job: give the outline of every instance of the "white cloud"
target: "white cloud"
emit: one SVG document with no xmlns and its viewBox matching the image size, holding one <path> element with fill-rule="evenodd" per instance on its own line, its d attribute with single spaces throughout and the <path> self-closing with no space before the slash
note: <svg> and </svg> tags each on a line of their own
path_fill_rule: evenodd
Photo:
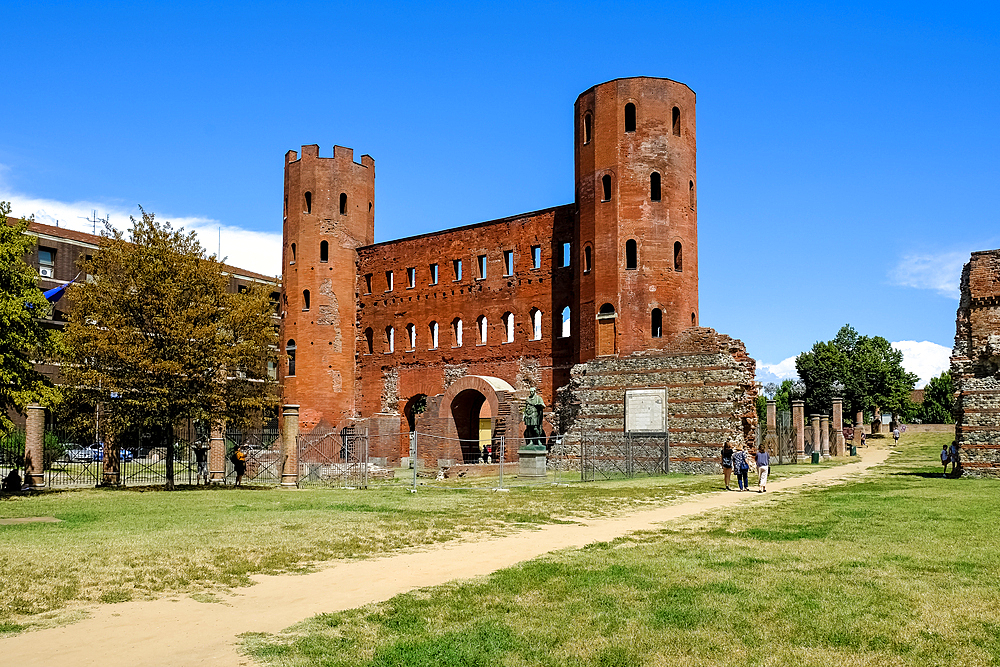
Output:
<svg viewBox="0 0 1000 667">
<path fill-rule="evenodd" d="M 169 221 L 174 228 L 183 228 L 196 233 L 209 254 L 217 252 L 221 246 L 222 256 L 230 265 L 266 275 L 280 275 L 282 234 L 252 231 L 204 217 L 180 217 L 154 212 L 159 220 Z M 140 217 L 139 207 L 130 207 L 116 203 L 85 201 L 67 202 L 22 196 L 0 186 L 0 199 L 11 202 L 13 215 L 19 217 L 35 216 L 37 222 L 94 234 L 95 228 L 91 221 L 95 210 L 99 218 L 107 218 L 114 228 L 124 231 L 128 229 L 130 216 Z M 102 226 L 99 221 L 95 229 L 100 233 Z"/>
<path fill-rule="evenodd" d="M 766 384 L 770 382 L 779 384 L 784 380 L 794 380 L 798 379 L 795 363 L 796 355 L 785 359 L 775 364 L 761 363 L 757 365 L 756 376 L 757 381 Z"/>
<path fill-rule="evenodd" d="M 915 254 L 905 255 L 889 273 L 890 281 L 896 285 L 921 289 L 929 289 L 957 300 L 959 296 L 961 274 L 963 266 L 969 259 L 971 252 L 956 251 L 936 254 Z"/>
<path fill-rule="evenodd" d="M 903 368 L 909 372 L 917 374 L 920 379 L 915 387 L 922 388 L 934 377 L 949 369 L 952 349 L 930 341 L 899 341 L 891 343 L 892 347 L 903 353 Z"/>
</svg>

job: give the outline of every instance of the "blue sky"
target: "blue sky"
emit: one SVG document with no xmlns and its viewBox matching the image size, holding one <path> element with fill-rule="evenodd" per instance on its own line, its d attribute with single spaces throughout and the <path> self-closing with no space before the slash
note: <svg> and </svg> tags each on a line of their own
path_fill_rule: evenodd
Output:
<svg viewBox="0 0 1000 667">
<path fill-rule="evenodd" d="M 0 197 L 14 201 L 15 212 L 82 229 L 92 208 L 122 224 L 136 204 L 202 233 L 205 245 L 214 251 L 222 227 L 222 253 L 236 264 L 270 273 L 279 271 L 283 154 L 315 142 L 327 156 L 335 142 L 376 159 L 376 236 L 379 241 L 571 202 L 573 195 L 572 107 L 577 94 L 597 83 L 622 76 L 664 76 L 688 83 L 697 94 L 701 323 L 741 339 L 763 366 L 761 379 L 788 374 L 788 359 L 850 323 L 863 334 L 884 336 L 907 350 L 907 364 L 925 378 L 942 366 L 953 341 L 959 273 L 971 250 L 1000 247 L 1000 11 L 988 4 L 865 3 L 549 3 L 531 8 L 463 3 L 449 5 L 8 3 L 2 2 L 5 47 L 0 55 L 4 104 L 0 111 Z"/>
</svg>

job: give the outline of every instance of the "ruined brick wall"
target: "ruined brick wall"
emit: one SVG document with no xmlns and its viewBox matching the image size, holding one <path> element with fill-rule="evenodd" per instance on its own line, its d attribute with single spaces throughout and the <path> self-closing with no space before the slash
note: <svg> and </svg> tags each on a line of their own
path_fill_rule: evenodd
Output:
<svg viewBox="0 0 1000 667">
<path fill-rule="evenodd" d="M 968 475 L 1000 477 L 1000 249 L 989 251 L 974 252 L 964 268 L 961 281 L 961 299 L 957 314 L 955 346 L 951 360 L 951 372 L 956 392 L 955 415 L 956 419 L 955 432 L 961 451 L 964 473 Z"/>
<path fill-rule="evenodd" d="M 624 436 L 624 395 L 627 388 L 667 388 L 671 471 L 698 473 L 720 473 L 721 447 L 728 441 L 753 444 L 757 420 L 755 405 L 755 361 L 747 355 L 743 342 L 701 327 L 690 329 L 673 338 L 665 349 L 640 352 L 619 358 L 601 357 L 573 367 L 571 384 L 561 396 L 560 413 L 566 434 L 563 441 L 563 453 L 572 455 L 578 449 L 581 438 L 597 438 L 608 441 L 621 441 Z"/>
</svg>

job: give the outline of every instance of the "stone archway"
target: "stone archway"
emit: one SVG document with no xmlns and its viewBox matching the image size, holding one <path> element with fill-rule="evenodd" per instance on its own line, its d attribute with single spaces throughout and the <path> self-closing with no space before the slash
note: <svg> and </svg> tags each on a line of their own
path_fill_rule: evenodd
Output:
<svg viewBox="0 0 1000 667">
<path fill-rule="evenodd" d="M 514 393 L 513 387 L 502 379 L 486 376 L 465 376 L 452 384 L 444 394 L 440 403 L 438 416 L 444 426 L 446 437 L 453 438 L 461 451 L 461 460 L 467 463 L 479 462 L 481 447 L 489 446 L 499 427 L 505 427 L 498 418 L 502 413 L 501 405 L 507 403 L 508 397 Z"/>
</svg>

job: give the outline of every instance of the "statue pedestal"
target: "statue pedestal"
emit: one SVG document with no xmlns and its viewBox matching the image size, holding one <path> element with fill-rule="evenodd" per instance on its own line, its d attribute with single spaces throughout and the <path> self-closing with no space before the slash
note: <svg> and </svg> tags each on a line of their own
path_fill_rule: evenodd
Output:
<svg viewBox="0 0 1000 667">
<path fill-rule="evenodd" d="M 519 463 L 518 478 L 526 480 L 546 480 L 546 458 L 547 454 L 546 450 L 518 449 L 518 455 Z"/>
</svg>

